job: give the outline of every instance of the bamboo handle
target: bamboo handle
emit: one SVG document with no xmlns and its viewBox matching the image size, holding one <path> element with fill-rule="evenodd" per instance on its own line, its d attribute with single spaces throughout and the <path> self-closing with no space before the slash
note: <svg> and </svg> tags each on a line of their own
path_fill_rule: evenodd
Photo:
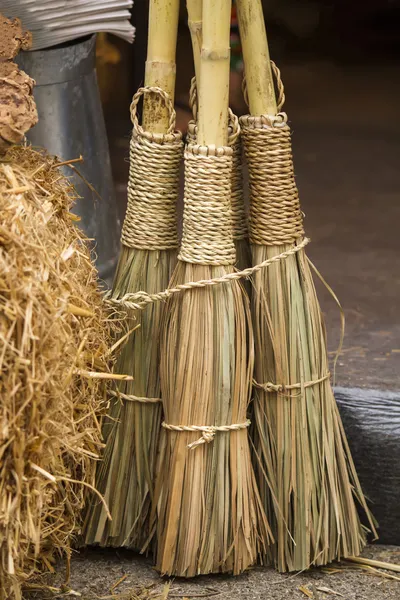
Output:
<svg viewBox="0 0 400 600">
<path fill-rule="evenodd" d="M 188 24 L 190 32 L 192 44 L 194 61 L 196 81 L 199 87 L 200 82 L 200 63 L 201 57 L 202 35 L 202 0 L 187 0 Z"/>
<path fill-rule="evenodd" d="M 276 115 L 278 111 L 276 102 L 273 77 L 271 67 L 265 24 L 261 0 L 236 0 L 239 27 L 245 70 L 247 90 L 249 102 L 249 110 L 252 115 Z"/>
<path fill-rule="evenodd" d="M 149 15 L 149 24 L 147 54 L 145 73 L 145 87 L 159 87 L 168 94 L 172 102 L 174 101 L 176 70 L 176 50 L 179 10 L 179 0 L 150 0 Z M 151 94 L 145 96 L 143 114 L 143 128 L 154 133 L 166 133 L 169 125 L 169 114 L 159 96 Z"/>
<path fill-rule="evenodd" d="M 228 139 L 229 74 L 230 68 L 230 34 L 231 0 L 203 0 L 203 35 L 200 66 L 199 107 L 198 120 L 198 144 L 209 146 L 214 145 L 218 147 L 227 145 Z"/>
</svg>

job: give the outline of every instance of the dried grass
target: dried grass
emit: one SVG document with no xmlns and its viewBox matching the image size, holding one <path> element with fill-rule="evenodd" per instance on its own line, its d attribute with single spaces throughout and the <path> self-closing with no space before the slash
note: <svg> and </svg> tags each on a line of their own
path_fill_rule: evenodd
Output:
<svg viewBox="0 0 400 600">
<path fill-rule="evenodd" d="M 149 517 L 154 493 L 154 483 L 158 441 L 161 423 L 162 403 L 146 404 L 116 398 L 112 403 L 103 430 L 106 445 L 102 461 L 98 468 L 97 487 L 104 496 L 114 520 L 109 521 L 103 504 L 94 497 L 86 525 L 86 543 L 104 546 L 126 546 L 140 551 L 151 536 Z M 141 311 L 128 311 L 128 318 L 141 326 L 135 333 L 130 335 L 118 358 L 115 371 L 132 374 L 134 381 L 119 383 L 118 390 L 125 394 L 149 398 L 160 398 L 159 357 L 159 334 L 161 317 L 164 305 L 158 302 Z M 120 298 L 127 293 L 143 290 L 153 293 L 167 288 L 176 260 L 176 250 L 166 250 L 154 251 L 123 247 L 113 291 L 113 298 Z"/>
<path fill-rule="evenodd" d="M 251 252 L 248 237 L 243 239 L 238 239 L 234 240 L 236 252 L 237 261 L 235 267 L 240 271 L 246 269 L 251 266 Z M 250 297 L 251 287 L 250 283 L 246 279 L 243 283 Z"/>
<path fill-rule="evenodd" d="M 160 456 L 162 461 L 157 489 L 159 522 L 156 568 L 164 574 L 191 577 L 200 574 L 223 572 L 238 574 L 254 563 L 258 552 L 270 538 L 269 528 L 261 506 L 251 462 L 247 430 L 217 433 L 212 442 L 190 450 L 187 446 L 199 438 L 199 432 L 166 432 L 161 439 Z M 245 422 L 250 395 L 253 359 L 253 343 L 249 319 L 249 302 L 240 283 L 231 282 L 219 286 L 190 291 L 177 295 L 168 302 L 161 337 L 161 371 L 162 393 L 166 422 L 172 424 L 222 425 Z M 220 276 L 227 272 L 227 267 L 212 267 L 179 262 L 170 285 Z"/>
<path fill-rule="evenodd" d="M 74 225 L 76 218 L 70 211 L 74 198 L 73 188 L 56 166 L 56 159 L 29 148 L 13 147 L 0 162 L 0 499 L 0 599 L 21 598 L 21 584 L 42 568 L 49 569 L 55 555 L 68 554 L 72 542 L 80 533 L 81 519 L 87 488 L 93 483 L 95 462 L 101 446 L 99 416 L 105 405 L 104 379 L 94 374 L 109 372 L 110 324 L 97 285 L 96 274 L 85 237 Z"/>
<path fill-rule="evenodd" d="M 327 378 L 320 383 L 301 389 L 279 392 L 267 392 L 256 388 L 254 401 L 256 466 L 261 494 L 267 514 L 273 515 L 272 525 L 277 551 L 275 559 L 279 571 L 303 570 L 313 565 L 324 565 L 334 560 L 359 554 L 366 543 L 366 530 L 361 525 L 355 501 L 359 502 L 366 514 L 372 531 L 376 534 L 373 519 L 368 509 L 351 456 L 330 382 Z M 300 252 L 255 274 L 252 298 L 253 320 L 256 344 L 255 379 L 259 382 L 270 382 L 287 385 L 318 380 L 328 372 L 325 329 L 308 260 L 304 251 Z M 252 245 L 253 263 L 257 264 L 272 256 L 288 249 L 291 245 L 271 246 Z"/>
</svg>

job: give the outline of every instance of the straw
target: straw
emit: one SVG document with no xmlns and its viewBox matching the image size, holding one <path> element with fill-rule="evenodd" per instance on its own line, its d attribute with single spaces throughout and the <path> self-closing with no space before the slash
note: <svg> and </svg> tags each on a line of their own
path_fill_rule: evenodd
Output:
<svg viewBox="0 0 400 600">
<path fill-rule="evenodd" d="M 110 319 L 97 286 L 97 272 L 91 260 L 87 240 L 75 226 L 76 216 L 69 212 L 76 195 L 70 183 L 57 166 L 58 159 L 28 147 L 11 147 L 0 161 L 0 483 L 0 600 L 22 600 L 21 588 L 36 572 L 50 569 L 55 556 L 67 555 L 82 528 L 82 511 L 88 490 L 92 488 L 96 463 L 102 447 L 99 421 L 106 408 L 105 378 L 109 377 L 111 336 L 110 327 L 115 327 L 116 321 Z"/>
</svg>

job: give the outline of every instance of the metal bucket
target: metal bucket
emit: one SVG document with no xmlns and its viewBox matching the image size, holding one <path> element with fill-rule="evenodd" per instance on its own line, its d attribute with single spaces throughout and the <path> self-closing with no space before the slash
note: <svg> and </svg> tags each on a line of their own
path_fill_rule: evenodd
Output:
<svg viewBox="0 0 400 600">
<path fill-rule="evenodd" d="M 39 122 L 28 134 L 28 140 L 35 146 L 43 147 L 64 161 L 83 156 L 84 162 L 75 165 L 84 178 L 93 186 L 97 193 L 93 192 L 83 180 L 68 167 L 64 167 L 65 172 L 72 180 L 80 197 L 74 208 L 74 212 L 81 217 L 80 225 L 88 237 L 94 239 L 99 277 L 109 285 L 114 274 L 119 248 L 119 238 L 120 226 L 115 199 L 107 139 L 95 68 L 95 36 L 53 48 L 37 51 L 20 53 L 17 59 L 19 66 L 36 81 L 34 95 L 38 110 Z"/>
</svg>

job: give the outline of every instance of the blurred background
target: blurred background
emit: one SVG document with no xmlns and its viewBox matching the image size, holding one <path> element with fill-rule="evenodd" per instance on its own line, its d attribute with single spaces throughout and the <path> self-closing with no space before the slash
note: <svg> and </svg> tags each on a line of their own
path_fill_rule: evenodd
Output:
<svg viewBox="0 0 400 600">
<path fill-rule="evenodd" d="M 400 389 L 400 232 L 400 0 L 269 0 L 264 2 L 266 23 L 272 58 L 281 69 L 287 99 L 284 109 L 288 114 L 293 131 L 295 171 L 305 218 L 306 231 L 312 242 L 308 247 L 309 256 L 339 297 L 346 315 L 346 332 L 344 348 L 339 360 L 336 379 L 338 385 Z M 113 172 L 121 218 L 125 212 L 130 129 L 129 106 L 133 93 L 143 83 L 146 44 L 148 1 L 136 0 L 131 19 L 137 30 L 133 47 L 113 37 L 99 36 L 97 50 L 97 68 L 109 139 Z M 177 87 L 176 100 L 179 128 L 184 130 L 189 119 L 188 94 L 193 68 L 185 5 L 182 1 L 177 54 Z M 339 310 L 324 287 L 317 282 L 321 303 L 326 317 L 329 347 L 332 356 L 339 340 L 340 328 Z M 241 93 L 241 57 L 236 55 L 231 81 L 231 106 L 239 116 L 247 111 Z M 232 46 L 237 41 L 232 29 Z"/>
</svg>

